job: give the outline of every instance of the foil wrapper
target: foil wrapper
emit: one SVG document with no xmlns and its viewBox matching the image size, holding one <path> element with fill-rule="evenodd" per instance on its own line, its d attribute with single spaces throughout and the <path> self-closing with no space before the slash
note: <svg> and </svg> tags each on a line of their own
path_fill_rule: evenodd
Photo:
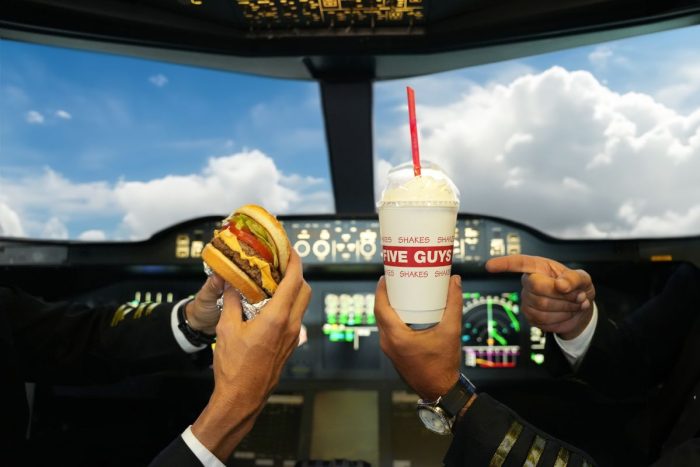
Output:
<svg viewBox="0 0 700 467">
<path fill-rule="evenodd" d="M 268 298 L 254 304 L 249 302 L 239 291 L 239 294 L 242 307 L 243 318 L 245 321 L 254 319 L 261 311 L 270 299 Z M 205 263 L 203 262 L 204 272 L 209 276 L 213 275 L 213 270 Z M 217 306 L 220 312 L 223 310 L 223 296 L 217 300 Z"/>
</svg>

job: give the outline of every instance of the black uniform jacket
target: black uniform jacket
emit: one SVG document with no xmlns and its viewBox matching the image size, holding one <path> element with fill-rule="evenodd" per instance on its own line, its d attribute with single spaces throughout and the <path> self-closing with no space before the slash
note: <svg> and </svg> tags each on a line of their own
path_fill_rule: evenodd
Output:
<svg viewBox="0 0 700 467">
<path fill-rule="evenodd" d="M 616 404 L 622 405 L 642 401 L 641 408 L 635 416 L 622 422 L 623 428 L 608 443 L 624 451 L 611 465 L 700 466 L 700 308 L 697 304 L 697 295 L 700 290 L 700 270 L 684 264 L 674 273 L 661 293 L 619 322 L 611 321 L 601 307 L 593 340 L 578 370 L 574 373 L 553 339 L 548 335 L 546 355 L 551 370 L 564 377 L 574 378 Z M 596 465 L 595 461 L 581 451 L 533 427 L 514 412 L 485 394 L 481 394 L 456 427 L 454 440 L 444 460 L 447 466 L 563 466 Z"/>
<path fill-rule="evenodd" d="M 10 460 L 10 465 L 23 465 L 28 453 L 24 449 L 29 414 L 24 382 L 60 384 L 84 384 L 112 382 L 127 376 L 171 369 L 193 368 L 192 357 L 183 351 L 176 341 L 171 330 L 170 319 L 173 304 L 151 304 L 93 307 L 72 303 L 46 303 L 15 288 L 0 286 L 0 390 L 2 413 L 0 420 L 0 447 L 4 461 Z"/>
</svg>

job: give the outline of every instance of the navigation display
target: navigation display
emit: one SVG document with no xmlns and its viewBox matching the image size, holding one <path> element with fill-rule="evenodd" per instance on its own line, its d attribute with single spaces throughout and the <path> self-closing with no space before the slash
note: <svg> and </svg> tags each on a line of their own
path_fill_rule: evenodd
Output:
<svg viewBox="0 0 700 467">
<path fill-rule="evenodd" d="M 525 320 L 520 318 L 520 295 L 516 292 L 487 293 L 473 292 L 463 292 L 464 301 L 461 339 L 464 359 L 463 364 L 468 368 L 484 368 L 488 369 L 501 368 L 514 368 L 527 364 L 528 359 L 538 365 L 544 364 L 544 333 L 538 328 L 528 326 Z"/>
</svg>

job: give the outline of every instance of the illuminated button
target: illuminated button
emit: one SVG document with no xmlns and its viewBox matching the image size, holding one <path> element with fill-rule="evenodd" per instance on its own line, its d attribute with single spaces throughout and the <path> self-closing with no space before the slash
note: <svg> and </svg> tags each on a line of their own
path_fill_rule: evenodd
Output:
<svg viewBox="0 0 700 467">
<path fill-rule="evenodd" d="M 505 254 L 505 241 L 501 238 L 493 238 L 490 242 L 490 256 L 501 256 Z"/>
<path fill-rule="evenodd" d="M 311 251 L 311 247 L 309 242 L 305 240 L 299 240 L 294 244 L 294 248 L 299 256 L 303 258 L 304 257 L 308 256 Z"/>
<path fill-rule="evenodd" d="M 193 258 L 197 258 L 201 257 L 201 253 L 204 247 L 204 242 L 200 240 L 195 240 L 191 242 L 190 251 L 190 257 Z"/>
<path fill-rule="evenodd" d="M 313 243 L 312 250 L 314 254 L 319 260 L 323 261 L 330 252 L 330 243 L 325 240 L 319 240 Z"/>
<path fill-rule="evenodd" d="M 190 251 L 190 239 L 189 235 L 182 234 L 177 236 L 176 241 L 176 250 L 175 254 L 176 258 L 188 258 Z"/>
<path fill-rule="evenodd" d="M 324 299 L 325 304 L 328 305 L 337 305 L 339 301 L 339 299 L 338 295 L 334 294 L 327 294 Z"/>
</svg>

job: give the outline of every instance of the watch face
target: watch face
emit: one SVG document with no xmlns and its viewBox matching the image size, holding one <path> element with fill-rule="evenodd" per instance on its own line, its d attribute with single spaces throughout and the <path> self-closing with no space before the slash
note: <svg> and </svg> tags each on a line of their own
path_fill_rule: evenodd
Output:
<svg viewBox="0 0 700 467">
<path fill-rule="evenodd" d="M 418 410 L 418 414 L 425 427 L 434 432 L 442 435 L 450 433 L 450 429 L 446 419 L 443 416 L 427 407 L 420 407 Z"/>
</svg>

